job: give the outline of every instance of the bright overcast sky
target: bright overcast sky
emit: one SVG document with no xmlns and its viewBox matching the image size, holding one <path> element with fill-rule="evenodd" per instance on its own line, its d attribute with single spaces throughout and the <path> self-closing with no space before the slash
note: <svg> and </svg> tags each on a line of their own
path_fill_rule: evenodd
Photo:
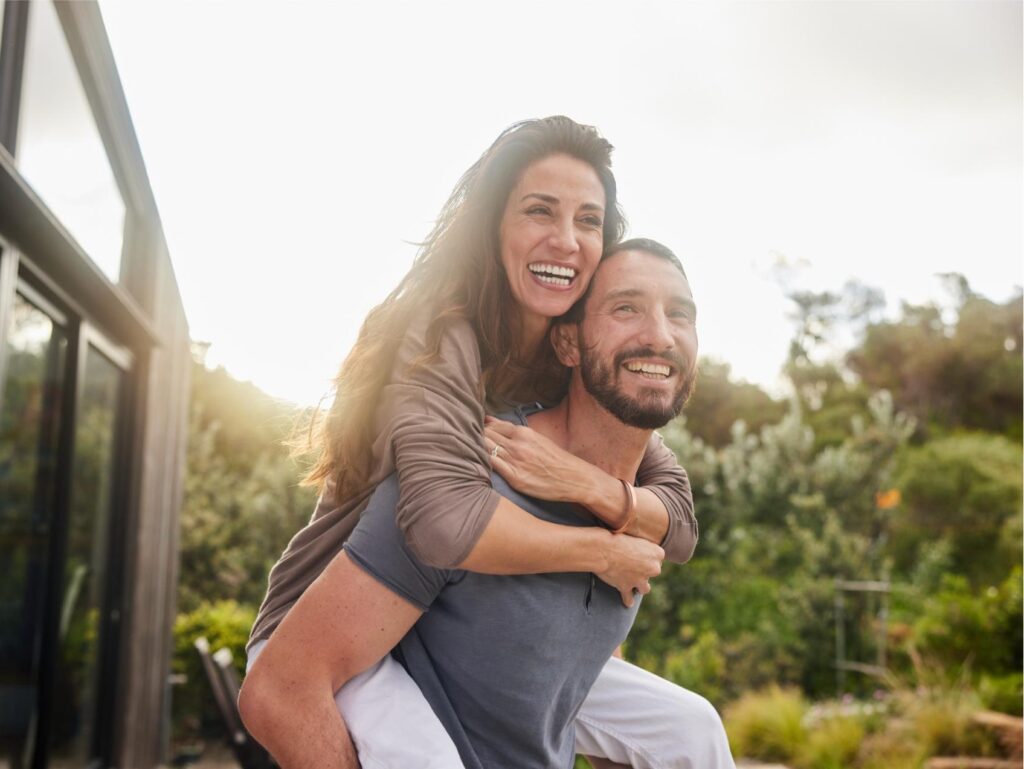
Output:
<svg viewBox="0 0 1024 769">
<path fill-rule="evenodd" d="M 771 386 L 785 357 L 791 328 L 772 266 L 779 258 L 802 264 L 799 286 L 838 289 L 850 278 L 883 288 L 890 305 L 942 297 L 935 273 L 957 270 L 985 295 L 1004 300 L 1022 280 L 1022 6 L 1020 2 L 794 3 L 424 2 L 100 1 L 158 204 L 194 339 L 212 342 L 209 359 L 276 396 L 307 404 L 322 395 L 367 312 L 398 282 L 456 179 L 508 123 L 559 112 L 598 127 L 616 147 L 614 166 L 633 235 L 656 237 L 682 255 L 700 307 L 702 353 L 730 362 L 736 375 Z"/>
</svg>

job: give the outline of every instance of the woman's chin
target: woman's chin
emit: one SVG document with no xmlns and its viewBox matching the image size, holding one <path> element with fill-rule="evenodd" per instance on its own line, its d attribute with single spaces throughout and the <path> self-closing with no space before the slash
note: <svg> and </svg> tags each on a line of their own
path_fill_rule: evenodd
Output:
<svg viewBox="0 0 1024 769">
<path fill-rule="evenodd" d="M 520 298 L 520 307 L 526 314 L 545 317 L 550 320 L 564 315 L 573 305 L 579 297 L 580 292 L 576 290 L 558 292 L 542 289 L 535 289 L 526 296 Z"/>
</svg>

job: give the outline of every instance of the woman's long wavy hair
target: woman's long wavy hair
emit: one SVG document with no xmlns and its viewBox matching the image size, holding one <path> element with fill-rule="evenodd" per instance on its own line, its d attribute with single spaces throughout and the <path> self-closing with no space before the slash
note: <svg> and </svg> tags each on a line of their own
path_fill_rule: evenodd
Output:
<svg viewBox="0 0 1024 769">
<path fill-rule="evenodd" d="M 593 127 L 581 125 L 562 115 L 517 123 L 505 130 L 459 180 L 405 277 L 380 305 L 369 313 L 333 384 L 334 399 L 325 416 L 317 408 L 308 431 L 305 449 L 314 451 L 315 461 L 302 483 L 329 490 L 334 500 L 344 500 L 362 491 L 369 477 L 376 409 L 380 393 L 392 374 L 396 352 L 413 317 L 433 306 L 433 317 L 426 332 L 427 354 L 413 365 L 428 365 L 437 356 L 445 326 L 456 319 L 466 319 L 474 329 L 479 345 L 483 370 L 481 396 L 513 401 L 528 389 L 533 397 L 556 401 L 565 389 L 566 376 L 546 343 L 541 350 L 520 350 L 520 310 L 511 293 L 500 255 L 500 223 L 510 192 L 530 164 L 560 153 L 587 162 L 595 171 L 606 193 L 603 239 L 606 247 L 620 240 L 626 225 L 619 206 L 610 157 L 613 147 Z M 538 392 L 537 382 L 547 385 Z"/>
</svg>

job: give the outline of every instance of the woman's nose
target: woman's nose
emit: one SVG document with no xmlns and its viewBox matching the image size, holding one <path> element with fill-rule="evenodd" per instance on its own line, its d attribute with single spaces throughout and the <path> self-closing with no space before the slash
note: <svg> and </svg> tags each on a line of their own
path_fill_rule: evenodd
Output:
<svg viewBox="0 0 1024 769">
<path fill-rule="evenodd" d="M 579 250 L 579 244 L 574 220 L 568 217 L 563 220 L 558 220 L 553 224 L 554 229 L 551 235 L 551 242 L 554 247 L 561 252 L 569 254 L 574 253 Z"/>
</svg>

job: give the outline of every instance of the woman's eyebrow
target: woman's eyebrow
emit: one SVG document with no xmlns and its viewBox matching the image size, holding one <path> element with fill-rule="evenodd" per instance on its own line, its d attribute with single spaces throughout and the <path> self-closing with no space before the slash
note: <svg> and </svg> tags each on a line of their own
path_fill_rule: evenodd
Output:
<svg viewBox="0 0 1024 769">
<path fill-rule="evenodd" d="M 545 193 L 532 192 L 525 195 L 520 199 L 521 203 L 528 199 L 533 198 L 552 205 L 556 205 L 561 202 L 558 197 Z M 581 210 L 604 212 L 604 208 L 598 204 L 593 202 L 587 202 L 580 205 Z"/>
</svg>

